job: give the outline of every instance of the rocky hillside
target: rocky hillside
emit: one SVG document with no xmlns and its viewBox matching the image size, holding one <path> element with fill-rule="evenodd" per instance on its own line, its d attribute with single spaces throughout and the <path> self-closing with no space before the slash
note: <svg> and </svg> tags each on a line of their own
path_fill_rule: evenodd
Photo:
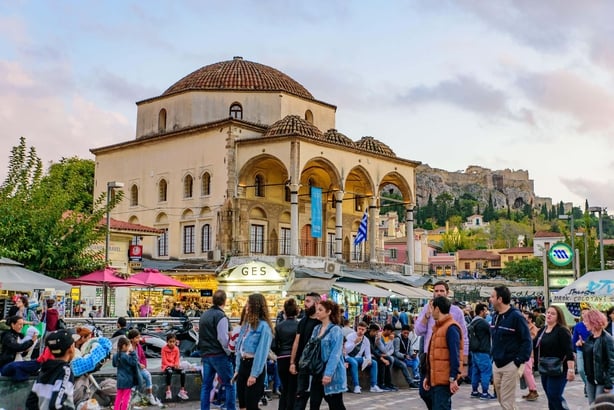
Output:
<svg viewBox="0 0 614 410">
<path fill-rule="evenodd" d="M 520 209 L 526 204 L 530 204 L 536 207 L 545 202 L 550 207 L 553 201 L 549 198 L 540 198 L 535 196 L 533 180 L 529 179 L 528 171 L 522 170 L 492 170 L 478 166 L 470 166 L 464 171 L 453 172 L 432 168 L 424 164 L 418 167 L 416 176 L 417 194 L 417 202 L 421 206 L 426 204 L 430 194 L 434 200 L 439 195 L 446 192 L 456 198 L 465 193 L 472 195 L 483 204 L 488 204 L 489 194 L 492 194 L 494 208 L 499 209 L 507 208 L 508 203 L 512 210 Z"/>
</svg>

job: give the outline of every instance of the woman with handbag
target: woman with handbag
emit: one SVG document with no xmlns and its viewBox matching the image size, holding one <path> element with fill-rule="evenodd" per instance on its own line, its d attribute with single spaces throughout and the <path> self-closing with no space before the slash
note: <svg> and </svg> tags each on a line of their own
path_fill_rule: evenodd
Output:
<svg viewBox="0 0 614 410">
<path fill-rule="evenodd" d="M 324 365 L 323 371 L 313 376 L 313 380 L 311 384 L 310 403 L 310 410 L 319 410 L 323 398 L 327 402 L 330 409 L 341 410 L 346 410 L 343 401 L 343 392 L 347 391 L 347 376 L 343 353 L 343 336 L 340 326 L 340 316 L 339 307 L 336 303 L 329 300 L 322 300 L 316 307 L 316 318 L 322 323 L 314 328 L 312 337 L 319 337 L 321 346 L 321 359 Z"/>
<path fill-rule="evenodd" d="M 591 309 L 583 311 L 583 321 L 587 329 L 590 333 L 586 340 L 580 338 L 575 345 L 583 351 L 584 368 L 586 375 L 586 391 L 589 403 L 592 405 L 598 395 L 605 393 L 610 393 L 614 384 L 614 339 L 604 330 L 607 325 L 607 318 L 603 313 L 597 310 Z"/>
<path fill-rule="evenodd" d="M 268 354 L 272 343 L 273 331 L 266 300 L 262 294 L 257 293 L 249 295 L 245 311 L 245 320 L 242 326 L 235 346 L 236 352 L 236 370 L 233 378 L 236 382 L 237 394 L 240 409 L 259 410 L 258 404 L 264 392 L 265 382 L 267 376 L 266 367 Z"/>
<path fill-rule="evenodd" d="M 562 310 L 557 306 L 551 306 L 547 309 L 545 326 L 539 332 L 534 342 L 535 355 L 538 361 L 538 370 L 540 374 L 542 385 L 547 397 L 549 410 L 562 410 L 568 408 L 563 394 L 567 381 L 574 381 L 575 365 L 572 344 L 572 335 L 566 325 Z"/>
</svg>

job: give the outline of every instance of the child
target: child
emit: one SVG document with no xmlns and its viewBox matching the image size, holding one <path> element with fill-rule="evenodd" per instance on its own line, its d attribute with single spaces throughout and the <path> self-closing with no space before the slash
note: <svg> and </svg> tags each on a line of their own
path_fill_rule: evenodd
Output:
<svg viewBox="0 0 614 410">
<path fill-rule="evenodd" d="M 172 400 L 171 383 L 171 379 L 173 372 L 178 372 L 180 375 L 181 388 L 178 394 L 178 397 L 183 400 L 188 400 L 188 395 L 185 389 L 185 381 L 186 377 L 185 372 L 180 366 L 180 353 L 179 349 L 176 345 L 176 337 L 174 333 L 170 333 L 166 336 L 167 344 L 161 349 L 162 363 L 161 369 L 166 373 L 166 383 L 167 387 L 166 394 L 166 400 Z"/>
<path fill-rule="evenodd" d="M 117 394 L 114 406 L 114 410 L 127 410 L 129 406 L 131 397 L 131 389 L 139 384 L 139 378 L 140 376 L 138 358 L 128 338 L 122 336 L 118 339 L 117 346 L 117 352 L 113 357 L 112 362 L 114 367 L 117 367 Z"/>
<path fill-rule="evenodd" d="M 140 343 L 141 339 L 140 332 L 136 329 L 132 329 L 128 332 L 127 336 L 131 343 L 133 350 L 136 352 L 139 364 L 140 370 L 141 375 L 145 382 L 146 393 L 148 401 L 152 405 L 161 407 L 162 405 L 161 401 L 153 395 L 152 386 L 152 377 L 150 373 L 147 369 L 147 360 L 144 352 L 142 347 Z"/>
<path fill-rule="evenodd" d="M 65 330 L 57 330 L 59 331 L 49 333 L 46 340 L 46 345 L 53 357 L 43 363 L 41 372 L 33 386 L 26 402 L 26 409 L 30 410 L 37 409 L 73 409 L 74 378 L 69 363 L 73 358 L 75 349 L 74 344 L 74 340 L 69 332 Z"/>
</svg>

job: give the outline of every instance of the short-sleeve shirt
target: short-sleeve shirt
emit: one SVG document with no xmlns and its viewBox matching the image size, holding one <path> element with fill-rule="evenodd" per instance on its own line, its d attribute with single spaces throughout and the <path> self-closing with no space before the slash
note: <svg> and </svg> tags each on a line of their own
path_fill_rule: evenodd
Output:
<svg viewBox="0 0 614 410">
<path fill-rule="evenodd" d="M 296 357 L 295 359 L 297 363 L 298 362 L 306 344 L 309 339 L 310 339 L 314 329 L 317 325 L 321 323 L 319 320 L 310 318 L 306 316 L 301 319 L 298 324 L 297 329 L 297 334 L 299 335 L 299 339 Z"/>
</svg>

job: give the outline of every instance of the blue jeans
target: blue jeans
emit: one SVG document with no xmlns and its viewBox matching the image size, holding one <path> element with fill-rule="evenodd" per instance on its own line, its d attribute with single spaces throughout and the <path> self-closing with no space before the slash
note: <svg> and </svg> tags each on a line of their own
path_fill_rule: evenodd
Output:
<svg viewBox="0 0 614 410">
<path fill-rule="evenodd" d="M 349 365 L 350 369 L 350 373 L 352 377 L 353 382 L 353 386 L 359 386 L 359 377 L 358 368 L 361 367 L 365 359 L 363 356 L 357 357 L 346 356 L 345 359 Z M 372 362 L 370 366 L 370 387 L 377 385 L 377 377 L 378 373 L 377 364 Z"/>
<path fill-rule="evenodd" d="M 604 385 L 596 385 L 590 382 L 586 382 L 586 390 L 589 403 L 589 404 L 593 404 L 597 396 L 604 393 Z"/>
<path fill-rule="evenodd" d="M 541 380 L 543 388 L 547 397 L 549 410 L 564 410 L 569 408 L 566 403 L 563 397 L 563 393 L 567 382 L 566 377 L 566 373 L 560 376 L 551 376 L 541 375 Z"/>
<path fill-rule="evenodd" d="M 210 410 L 210 393 L 213 387 L 214 378 L 217 372 L 225 389 L 225 405 L 228 410 L 236 410 L 236 399 L 235 386 L 231 382 L 233 375 L 233 369 L 230 359 L 224 354 L 219 355 L 204 357 L 202 359 L 202 384 L 200 400 L 201 400 L 201 410 Z"/>
<path fill-rule="evenodd" d="M 471 371 L 471 377 L 472 391 L 474 392 L 478 391 L 479 384 L 482 384 L 482 393 L 487 393 L 489 388 L 490 383 L 492 376 L 492 365 L 490 356 L 488 353 L 478 352 L 472 352 L 471 355 L 472 360 Z"/>
<path fill-rule="evenodd" d="M 142 377 L 145 382 L 145 388 L 147 389 L 151 389 L 152 387 L 152 377 L 150 372 L 145 368 L 141 368 L 140 371 L 140 373 Z"/>
<path fill-rule="evenodd" d="M 412 371 L 414 379 L 418 379 L 420 377 L 419 372 L 419 359 L 417 355 L 415 356 L 417 357 L 410 359 L 404 359 L 404 361 L 407 367 L 412 369 Z"/>
<path fill-rule="evenodd" d="M 586 387 L 587 382 L 587 378 L 585 373 L 584 366 L 583 352 L 581 348 L 576 349 L 576 367 L 580 376 L 582 380 Z"/>
<path fill-rule="evenodd" d="M 429 410 L 451 410 L 451 396 L 450 388 L 449 384 L 439 386 L 432 386 L 430 390 L 432 407 L 429 407 Z"/>
</svg>

